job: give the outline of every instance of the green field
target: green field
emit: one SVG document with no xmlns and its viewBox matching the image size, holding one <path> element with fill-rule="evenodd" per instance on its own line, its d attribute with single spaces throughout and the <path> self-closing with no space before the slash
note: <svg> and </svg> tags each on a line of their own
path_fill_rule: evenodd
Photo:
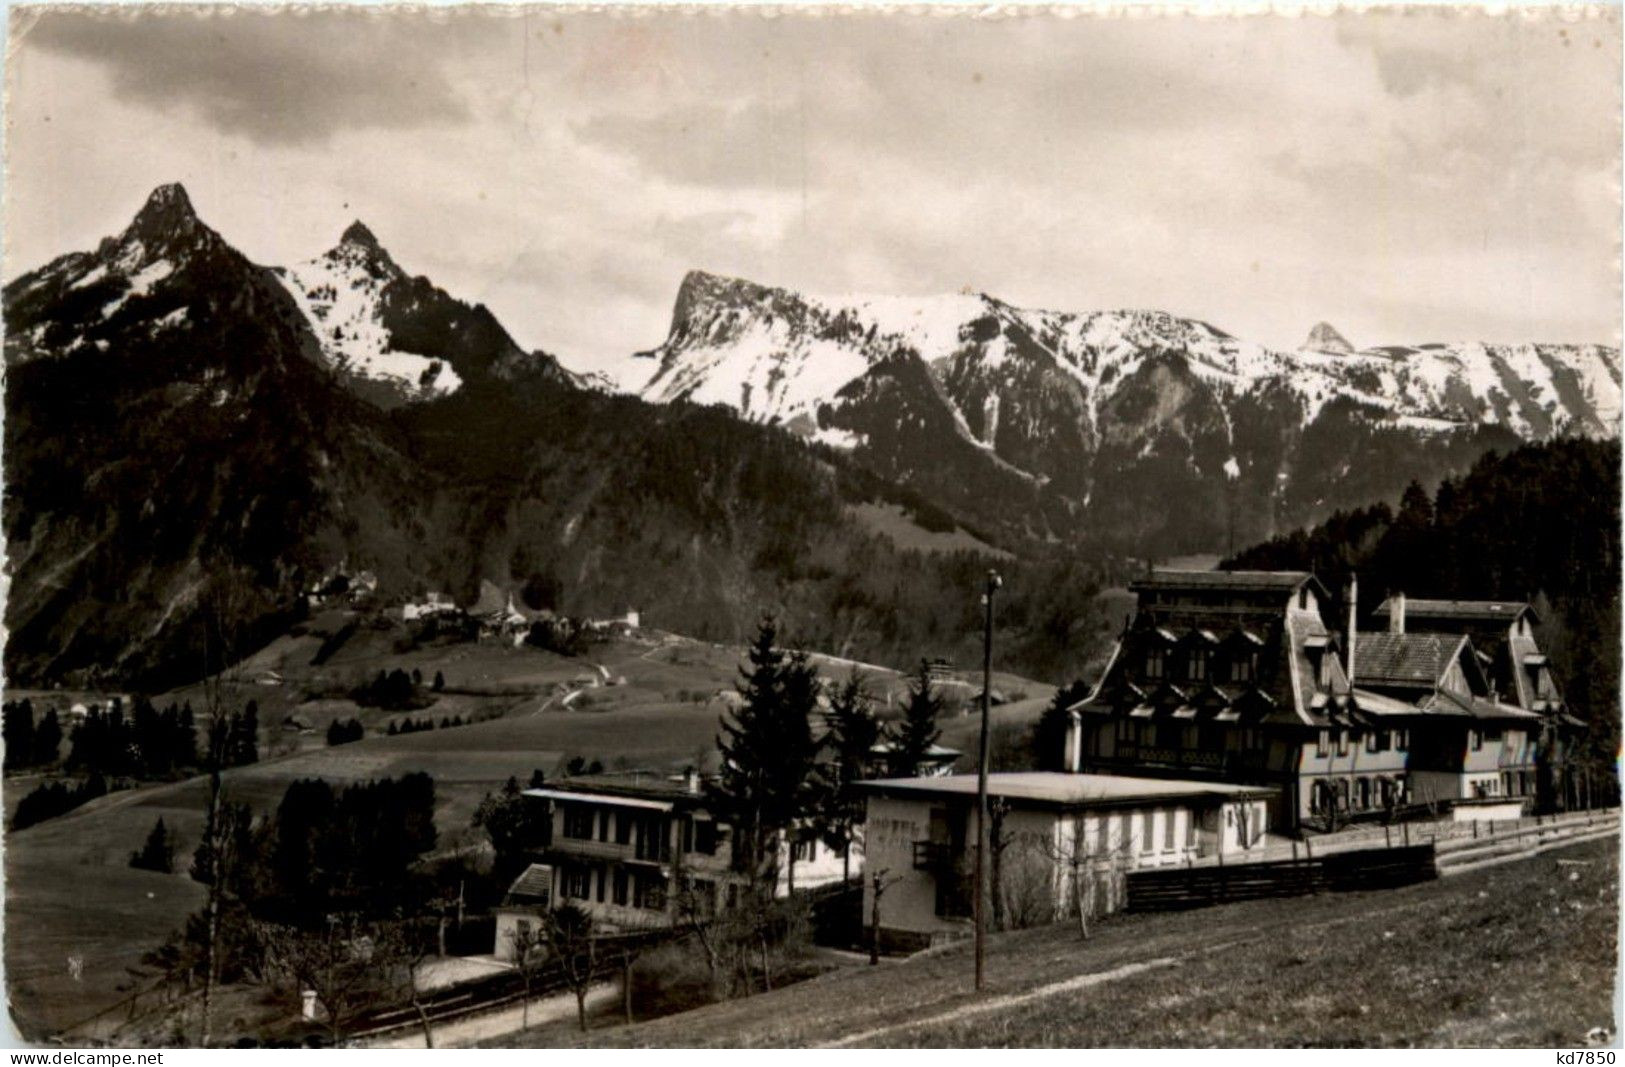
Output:
<svg viewBox="0 0 1625 1067">
<path fill-rule="evenodd" d="M 1237 904 L 1182 913 L 1113 917 L 1082 942 L 1073 926 L 1056 926 L 995 936 L 990 943 L 985 994 L 973 995 L 968 944 L 877 967 L 847 968 L 793 987 L 632 1026 L 609 1026 L 581 1035 L 561 1027 L 528 1038 L 537 1045 L 576 1043 L 615 1046 L 977 1046 L 1116 1047 L 1378 1046 L 1583 1047 L 1592 1027 L 1612 1027 L 1618 932 L 1618 842 L 1595 841 L 1409 888 Z"/>
<path fill-rule="evenodd" d="M 600 644 L 578 659 L 492 641 L 393 651 L 398 631 L 362 630 L 321 667 L 309 666 L 322 633 L 283 637 L 247 659 L 220 682 L 223 705 L 235 711 L 252 698 L 259 704 L 262 761 L 224 774 L 227 796 L 268 813 L 292 781 L 307 776 L 342 782 L 425 771 L 436 779 L 439 846 L 446 850 L 478 846 L 484 839 L 469 823 L 479 800 L 513 775 L 526 782 L 535 768 L 557 777 L 570 757 L 601 761 L 607 769 L 635 768 L 675 773 L 712 752 L 724 704 L 718 694 L 733 687 L 741 654 L 737 649 L 661 634 Z M 140 954 L 163 941 L 198 905 L 202 894 L 183 872 L 201 831 L 207 781 L 197 778 L 114 793 L 62 817 L 6 837 L 7 910 L 5 954 L 13 1011 L 31 1035 L 74 1024 L 127 995 Z M 341 694 L 385 668 L 444 675 L 446 688 L 429 708 L 407 714 L 361 709 Z M 180 840 L 177 874 L 168 876 L 128 870 L 127 859 L 160 816 Z M 389 719 L 480 717 L 473 725 L 393 736 L 382 735 Z M 359 717 L 370 729 L 366 740 L 333 748 L 325 746 L 325 728 L 333 719 Z M 944 743 L 974 749 L 973 716 L 945 721 Z M 895 699 L 905 687 L 897 672 L 864 668 L 882 699 Z M 208 704 L 203 686 L 194 686 L 155 698 L 158 705 L 188 699 L 199 712 Z M 7 812 L 39 778 L 19 776 L 4 783 Z M 994 685 L 1015 692 L 1049 694 L 1049 687 L 999 674 Z M 824 674 L 843 678 L 852 664 L 818 656 Z M 66 960 L 72 954 L 85 961 L 79 980 L 69 979 Z M 311 722 L 309 733 L 282 728 L 289 714 Z M 281 675 L 280 685 L 259 684 L 265 671 Z M 335 619 L 312 625 L 335 629 Z"/>
</svg>

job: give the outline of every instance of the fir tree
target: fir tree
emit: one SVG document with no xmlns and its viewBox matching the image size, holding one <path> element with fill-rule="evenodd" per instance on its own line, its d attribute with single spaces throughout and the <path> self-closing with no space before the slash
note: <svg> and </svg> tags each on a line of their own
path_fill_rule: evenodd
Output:
<svg viewBox="0 0 1625 1067">
<path fill-rule="evenodd" d="M 1057 690 L 1052 700 L 1033 727 L 1031 738 L 1033 767 L 1046 771 L 1061 771 L 1066 769 L 1067 754 L 1065 749 L 1071 718 L 1069 708 L 1088 695 L 1088 685 L 1078 681 Z"/>
<path fill-rule="evenodd" d="M 176 846 L 167 830 L 161 816 L 153 826 L 142 848 L 132 853 L 129 862 L 129 867 L 163 873 L 173 873 Z"/>
<path fill-rule="evenodd" d="M 895 777 L 912 777 L 919 774 L 926 757 L 941 735 L 937 721 L 943 707 L 943 699 L 932 683 L 927 662 L 922 659 L 911 683 L 903 721 L 899 724 L 894 737 L 889 771 Z"/>
<path fill-rule="evenodd" d="M 722 716 L 717 744 L 722 756 L 721 773 L 707 786 L 713 802 L 734 829 L 736 867 L 750 875 L 753 888 L 760 892 L 762 877 L 773 869 L 778 838 L 806 808 L 815 751 L 808 718 L 816 706 L 816 673 L 803 655 L 788 657 L 776 647 L 777 631 L 772 618 L 763 618 L 740 671 L 740 707 Z"/>
<path fill-rule="evenodd" d="M 832 758 L 822 777 L 822 826 L 824 838 L 830 847 L 841 852 L 846 872 L 850 874 L 850 849 L 865 815 L 865 801 L 853 786 L 866 775 L 873 757 L 873 750 L 883 736 L 881 725 L 873 712 L 872 699 L 860 675 L 855 668 L 832 698 L 828 719 L 829 732 L 825 742 L 832 750 Z"/>
</svg>

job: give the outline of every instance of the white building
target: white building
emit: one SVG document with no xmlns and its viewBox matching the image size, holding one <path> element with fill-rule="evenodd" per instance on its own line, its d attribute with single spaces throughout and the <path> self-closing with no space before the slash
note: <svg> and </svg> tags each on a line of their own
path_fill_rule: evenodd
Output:
<svg viewBox="0 0 1625 1067">
<path fill-rule="evenodd" d="M 1059 772 L 1013 772 L 988 775 L 991 855 L 999 854 L 997 885 L 1002 905 L 1051 921 L 1075 912 L 1077 877 L 1095 880 L 1094 912 L 1110 911 L 1120 899 L 1121 874 L 1136 868 L 1174 865 L 1223 852 L 1242 861 L 1250 850 L 1262 847 L 1267 808 L 1274 789 L 1218 783 Z M 875 877 L 883 882 L 879 923 L 883 937 L 902 944 L 921 944 L 966 932 L 971 921 L 978 781 L 973 774 L 943 777 L 892 779 L 861 783 L 867 799 L 864 921 L 873 914 Z"/>
<path fill-rule="evenodd" d="M 547 832 L 536 859 L 552 874 L 548 893 L 540 894 L 534 876 L 528 886 L 532 898 L 544 896 L 555 905 L 570 904 L 587 912 L 608 929 L 643 929 L 668 925 L 679 919 L 686 908 L 708 913 L 737 906 L 748 883 L 745 873 L 733 869 L 732 828 L 711 812 L 697 776 L 624 772 L 568 779 L 523 793 L 531 802 L 545 805 Z M 813 834 L 804 830 L 780 840 L 774 895 L 821 886 L 843 879 L 843 857 Z M 506 921 L 516 923 L 522 906 Z M 854 855 L 854 871 L 862 860 Z"/>
</svg>

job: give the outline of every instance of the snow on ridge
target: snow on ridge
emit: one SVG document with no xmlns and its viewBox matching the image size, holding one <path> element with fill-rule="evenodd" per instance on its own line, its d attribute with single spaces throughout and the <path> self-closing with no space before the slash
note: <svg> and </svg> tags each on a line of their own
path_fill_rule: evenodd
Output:
<svg viewBox="0 0 1625 1067">
<path fill-rule="evenodd" d="M 1457 344 L 1340 352 L 1277 349 L 1226 335 L 1207 323 L 1151 308 L 1072 313 L 1019 308 L 980 294 L 963 293 L 921 297 L 844 294 L 826 296 L 771 289 L 772 302 L 697 301 L 688 310 L 689 335 L 657 350 L 663 360 L 639 394 L 656 402 L 681 397 L 733 406 L 749 418 L 772 422 L 810 413 L 900 344 L 912 349 L 939 371 L 949 358 L 968 353 L 984 371 L 996 372 L 1019 357 L 1007 331 L 1018 328 L 1084 389 L 1094 420 L 1114 384 L 1131 376 L 1156 352 L 1180 355 L 1194 375 L 1230 396 L 1273 385 L 1298 396 L 1306 423 L 1316 418 L 1328 402 L 1342 398 L 1384 413 L 1395 424 L 1430 430 L 1472 422 L 1499 422 L 1523 436 L 1538 436 L 1565 424 L 1601 422 L 1612 430 L 1622 409 L 1618 351 L 1598 346 Z M 1000 323 L 998 333 L 972 339 L 971 324 L 991 316 Z M 1553 358 L 1574 372 L 1579 389 L 1556 383 Z M 1577 390 L 1591 409 L 1572 410 Z"/>
<path fill-rule="evenodd" d="M 361 378 L 385 382 L 414 395 L 448 395 L 460 388 L 463 382 L 447 361 L 395 349 L 390 334 L 381 321 L 381 295 L 384 287 L 399 271 L 392 264 L 375 271 L 376 259 L 359 245 L 346 241 L 322 257 L 273 272 L 300 307 L 326 356 L 335 366 Z"/>
</svg>

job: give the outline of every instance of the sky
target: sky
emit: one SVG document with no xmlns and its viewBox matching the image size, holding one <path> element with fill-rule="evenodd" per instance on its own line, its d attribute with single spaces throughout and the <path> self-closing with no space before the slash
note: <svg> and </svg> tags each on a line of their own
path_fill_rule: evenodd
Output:
<svg viewBox="0 0 1625 1067">
<path fill-rule="evenodd" d="M 241 8 L 120 12 L 13 11 L 6 104 L 5 277 L 122 230 L 155 185 L 181 180 L 202 218 L 256 262 L 284 265 L 325 252 L 354 218 L 365 222 L 405 269 L 492 310 L 524 346 L 546 348 L 572 367 L 620 372 L 628 355 L 662 342 L 682 275 L 694 267 L 816 293 L 987 292 L 1017 305 L 1070 311 L 1159 307 L 1273 346 L 1294 347 L 1323 319 L 1359 346 L 1457 340 L 1619 342 L 1620 11 L 1588 17 L 1428 11 L 1227 17 L 1165 16 L 771 15 L 758 11 L 617 12 L 491 11 L 273 13 Z"/>
</svg>

